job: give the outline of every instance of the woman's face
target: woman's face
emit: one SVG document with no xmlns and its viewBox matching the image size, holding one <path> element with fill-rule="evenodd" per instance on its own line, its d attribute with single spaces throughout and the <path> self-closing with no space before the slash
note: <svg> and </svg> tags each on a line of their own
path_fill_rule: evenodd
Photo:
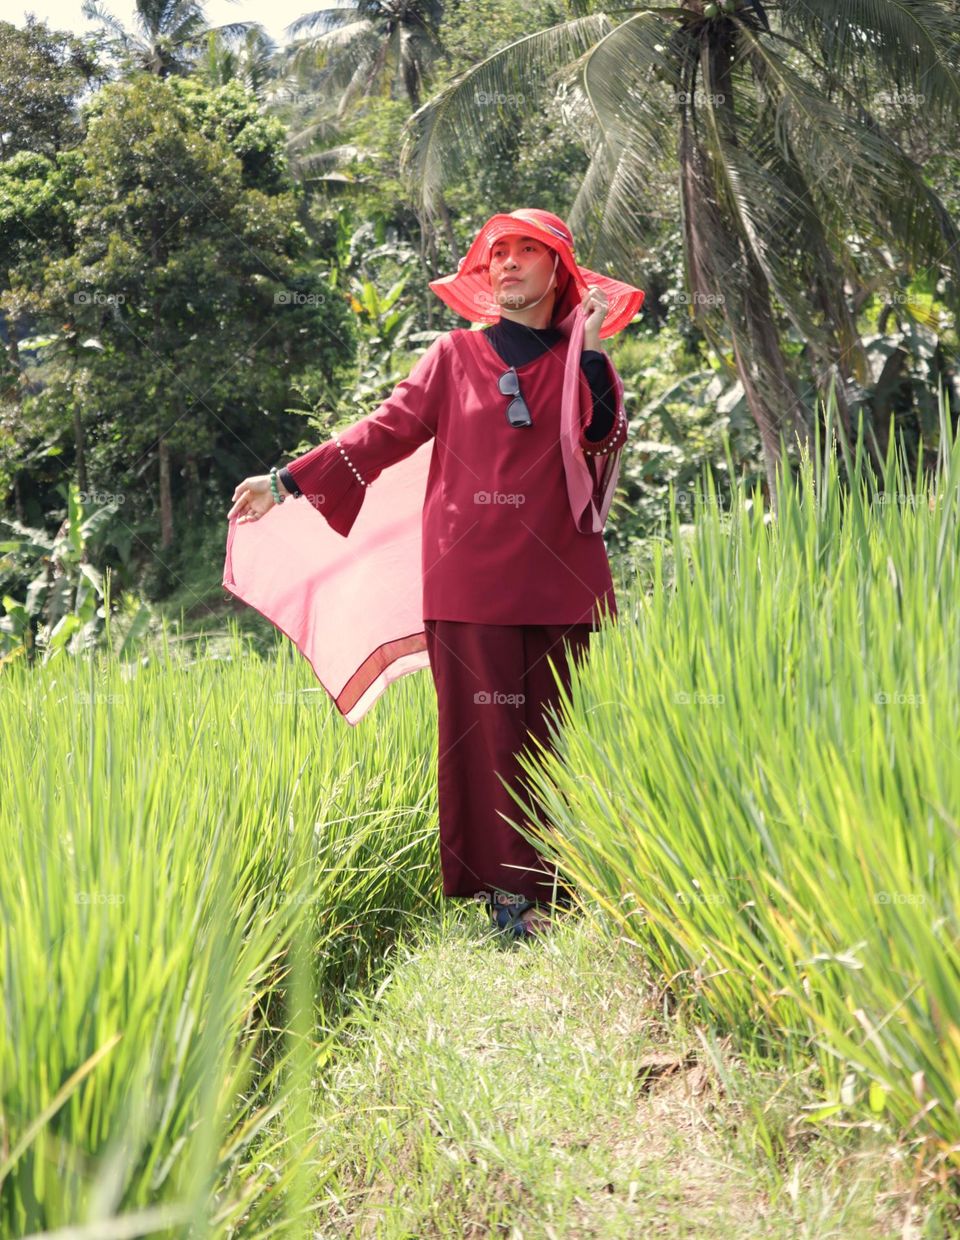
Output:
<svg viewBox="0 0 960 1240">
<path fill-rule="evenodd" d="M 550 284 L 554 265 L 554 251 L 539 241 L 529 237 L 507 236 L 493 243 L 490 254 L 490 282 L 498 305 L 519 309 L 541 297 Z"/>
</svg>

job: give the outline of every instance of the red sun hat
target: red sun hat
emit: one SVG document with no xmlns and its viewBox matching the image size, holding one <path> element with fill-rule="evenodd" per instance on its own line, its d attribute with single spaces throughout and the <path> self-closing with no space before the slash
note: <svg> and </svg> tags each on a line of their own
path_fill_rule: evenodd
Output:
<svg viewBox="0 0 960 1240">
<path fill-rule="evenodd" d="M 571 231 L 560 217 L 548 211 L 530 208 L 494 215 L 482 226 L 455 273 L 429 282 L 429 286 L 453 311 L 472 322 L 498 323 L 502 311 L 495 298 L 489 276 L 491 251 L 494 244 L 506 235 L 526 235 L 535 237 L 558 254 L 557 289 L 553 312 L 553 324 L 558 323 L 580 304 L 589 287 L 596 287 L 608 296 L 608 309 L 599 333 L 601 339 L 614 335 L 635 317 L 645 298 L 645 292 L 629 284 L 579 266 L 574 257 L 574 243 Z"/>
</svg>

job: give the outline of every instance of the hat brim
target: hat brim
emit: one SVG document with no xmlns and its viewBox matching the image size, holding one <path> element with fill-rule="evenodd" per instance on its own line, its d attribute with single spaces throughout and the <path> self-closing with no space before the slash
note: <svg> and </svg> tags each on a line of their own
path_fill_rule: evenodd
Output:
<svg viewBox="0 0 960 1240">
<path fill-rule="evenodd" d="M 494 242 L 507 235 L 536 235 L 538 240 L 555 251 L 572 278 L 562 303 L 554 306 L 554 320 L 564 319 L 591 286 L 600 289 L 608 297 L 608 309 L 599 333 L 600 339 L 615 335 L 634 318 L 645 300 L 644 290 L 577 265 L 568 245 L 548 232 L 535 229 L 528 220 L 505 214 L 498 214 L 491 217 L 478 232 L 457 272 L 428 282 L 431 290 L 455 312 L 471 322 L 496 323 L 501 318 L 501 309 L 494 297 L 489 277 L 489 251 Z"/>
</svg>

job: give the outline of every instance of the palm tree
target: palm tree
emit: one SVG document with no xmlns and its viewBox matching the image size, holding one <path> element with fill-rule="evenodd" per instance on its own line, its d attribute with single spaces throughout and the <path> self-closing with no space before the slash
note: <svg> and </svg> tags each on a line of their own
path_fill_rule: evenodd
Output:
<svg viewBox="0 0 960 1240">
<path fill-rule="evenodd" d="M 234 48 L 219 31 L 211 30 L 205 36 L 206 47 L 202 62 L 198 69 L 199 76 L 210 86 L 224 85 L 236 79 L 259 100 L 263 101 L 269 82 L 273 79 L 277 52 L 276 44 L 259 24 L 251 24 L 240 43 Z"/>
<path fill-rule="evenodd" d="M 82 11 L 85 17 L 97 21 L 113 36 L 112 41 L 118 53 L 133 66 L 161 77 L 186 73 L 191 70 L 199 48 L 209 33 L 214 32 L 227 39 L 245 36 L 255 24 L 243 22 L 211 27 L 207 24 L 202 3 L 197 0 L 136 0 L 136 31 L 132 34 L 96 0 L 84 0 Z"/>
<path fill-rule="evenodd" d="M 401 85 L 414 111 L 418 110 L 431 67 L 443 50 L 437 29 L 443 14 L 443 0 L 344 0 L 343 4 L 305 14 L 287 29 L 295 37 L 306 31 L 320 31 L 302 41 L 290 57 L 293 74 L 323 66 L 322 93 L 338 101 L 334 117 L 322 115 L 292 140 L 292 150 L 299 152 L 320 130 L 329 136 L 341 124 L 352 101 Z M 439 191 L 418 211 L 423 260 L 431 276 L 439 272 L 431 216 L 439 216 L 440 227 L 455 258 L 460 256 L 447 204 Z M 328 181 L 340 176 L 338 169 L 352 160 L 356 149 L 349 144 L 338 144 L 310 155 L 294 155 L 293 169 L 300 174 L 316 173 Z"/>
<path fill-rule="evenodd" d="M 441 49 L 437 31 L 443 8 L 441 0 L 346 0 L 343 4 L 318 10 L 301 17 L 287 29 L 295 37 L 306 31 L 320 31 L 303 41 L 296 51 L 295 68 L 306 62 L 324 64 L 328 70 L 328 85 L 331 95 L 340 95 L 337 119 L 341 119 L 352 101 L 359 96 L 375 94 L 399 81 L 414 110 L 419 107 L 425 78 L 431 65 Z"/>
<path fill-rule="evenodd" d="M 850 400 L 869 382 L 865 356 L 853 309 L 866 284 L 894 286 L 899 272 L 931 271 L 944 278 L 944 300 L 955 301 L 960 283 L 960 231 L 913 161 L 864 105 L 867 84 L 878 78 L 916 96 L 929 115 L 960 115 L 959 23 L 945 0 L 781 0 L 776 9 L 757 0 L 680 0 L 671 4 L 645 4 L 619 23 L 602 13 L 589 13 L 511 43 L 446 86 L 411 118 L 402 160 L 417 200 L 428 204 L 444 185 L 445 171 L 498 145 L 521 124 L 535 90 L 561 82 L 576 89 L 580 123 L 591 161 L 567 219 L 576 234 L 589 234 L 590 249 L 579 258 L 595 270 L 614 269 L 640 284 L 643 256 L 656 241 L 651 222 L 659 215 L 648 189 L 669 175 L 677 184 L 688 305 L 721 359 L 729 353 L 761 438 L 769 496 L 774 505 L 782 439 L 810 445 L 812 427 L 805 400 L 836 381 L 843 433 L 851 438 Z M 783 352 L 781 321 L 803 341 L 814 384 L 798 393 Z"/>
</svg>

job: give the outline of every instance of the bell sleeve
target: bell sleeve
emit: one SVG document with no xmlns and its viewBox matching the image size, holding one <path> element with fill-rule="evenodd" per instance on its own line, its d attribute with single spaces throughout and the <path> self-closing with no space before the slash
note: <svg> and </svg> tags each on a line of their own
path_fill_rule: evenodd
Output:
<svg viewBox="0 0 960 1240">
<path fill-rule="evenodd" d="M 344 537 L 348 535 L 361 508 L 366 490 L 384 469 L 412 454 L 418 447 L 436 434 L 438 413 L 449 377 L 448 335 L 436 339 L 414 366 L 409 375 L 398 383 L 389 397 L 373 412 L 286 465 L 280 476 L 286 487 L 289 475 L 295 489 L 322 513 L 332 528 Z"/>
<path fill-rule="evenodd" d="M 581 369 L 589 385 L 592 398 L 592 419 L 581 429 L 580 446 L 586 456 L 605 455 L 616 451 L 625 445 L 627 434 L 627 421 L 622 401 L 618 398 L 612 363 L 604 352 L 597 350 L 584 350 L 581 359 Z"/>
</svg>

